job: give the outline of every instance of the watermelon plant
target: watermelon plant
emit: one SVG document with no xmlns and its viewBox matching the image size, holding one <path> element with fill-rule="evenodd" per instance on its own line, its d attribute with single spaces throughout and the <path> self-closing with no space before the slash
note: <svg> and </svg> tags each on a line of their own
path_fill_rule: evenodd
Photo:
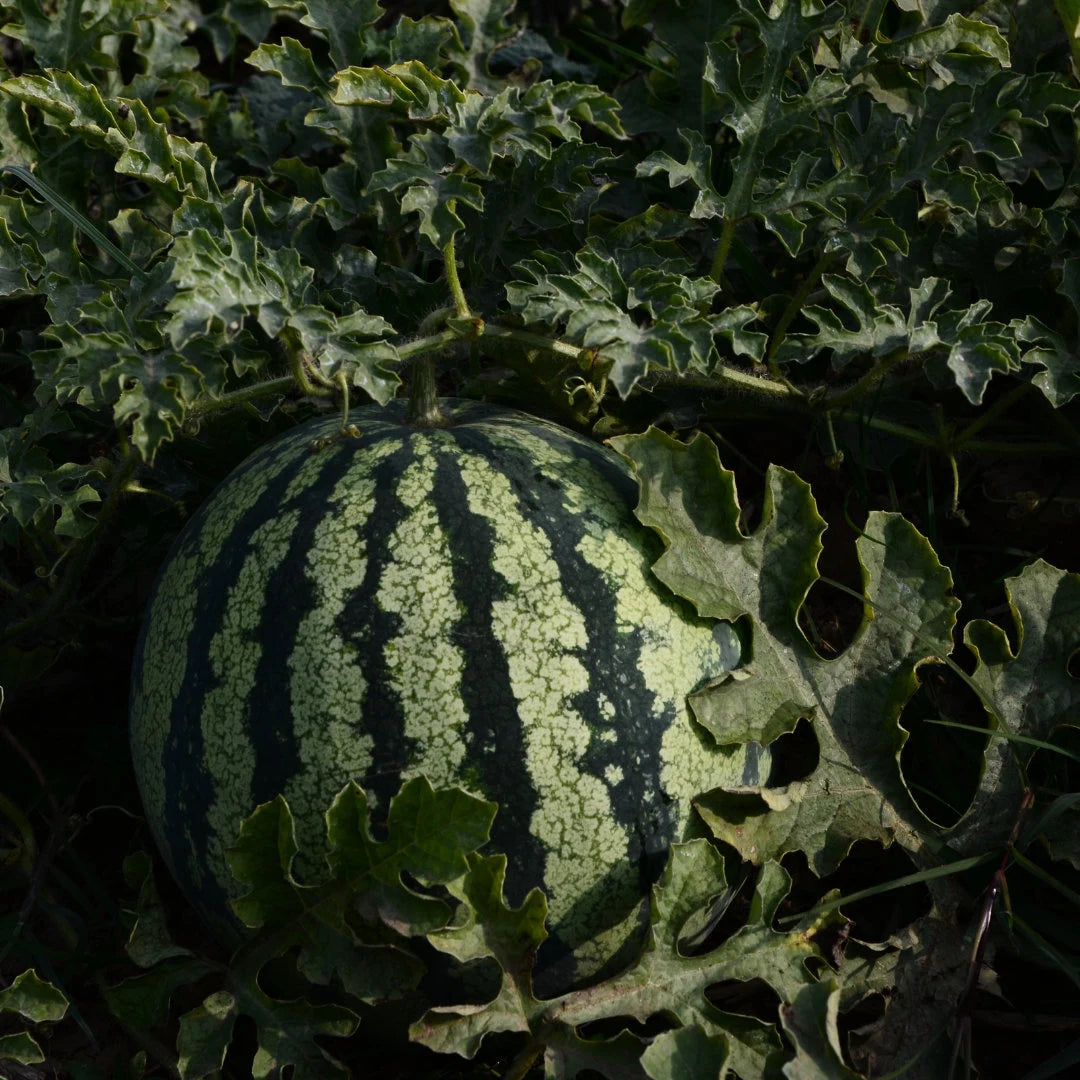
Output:
<svg viewBox="0 0 1080 1080">
<path fill-rule="evenodd" d="M 1078 272 L 1076 11 L 1048 0 L 732 0 L 728 3 L 339 0 L 20 0 L 0 5 L 0 543 L 4 544 L 0 834 L 0 1074 L 37 1066 L 70 1077 L 577 1076 L 680 1078 L 1067 1076 L 1076 1066 L 1080 645 Z"/>
<path fill-rule="evenodd" d="M 337 418 L 301 425 L 265 446 L 231 474 L 184 530 L 162 573 L 143 630 L 133 677 L 131 726 L 135 769 L 151 828 L 171 868 L 210 920 L 228 932 L 234 883 L 226 859 L 240 821 L 259 803 L 285 795 L 308 871 L 318 875 L 324 811 L 343 784 L 355 779 L 384 807 L 402 779 L 421 774 L 438 786 L 460 784 L 500 805 L 491 841 L 508 854 L 513 897 L 544 886 L 552 932 L 548 947 L 570 953 L 562 967 L 570 977 L 594 973 L 612 958 L 673 840 L 686 838 L 693 796 L 716 787 L 763 782 L 768 760 L 760 748 L 718 745 L 690 716 L 686 693 L 728 673 L 739 657 L 731 625 L 702 620 L 652 577 L 653 539 L 632 517 L 637 485 L 612 452 L 565 429 L 508 409 L 444 400 L 433 413 L 370 405 Z"/>
</svg>

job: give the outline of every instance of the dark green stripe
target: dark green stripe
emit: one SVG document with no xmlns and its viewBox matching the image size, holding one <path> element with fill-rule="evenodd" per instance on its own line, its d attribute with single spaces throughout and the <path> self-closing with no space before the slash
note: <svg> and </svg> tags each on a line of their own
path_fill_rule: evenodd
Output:
<svg viewBox="0 0 1080 1080">
<path fill-rule="evenodd" d="M 661 718 L 651 716 L 655 695 L 646 686 L 639 662 L 643 640 L 642 632 L 618 633 L 616 594 L 599 571 L 584 560 L 577 550 L 593 515 L 566 513 L 563 488 L 546 480 L 532 456 L 513 443 L 510 430 L 503 451 L 506 472 L 518 477 L 527 494 L 521 498 L 522 517 L 545 533 L 560 571 L 563 592 L 585 618 L 588 650 L 578 654 L 589 675 L 589 688 L 574 698 L 572 704 L 596 733 L 582 763 L 582 770 L 602 778 L 608 764 L 622 768 L 622 780 L 611 790 L 614 818 L 632 836 L 628 856 L 638 863 L 646 887 L 658 878 L 675 831 L 679 808 L 663 795 L 660 781 L 661 741 L 668 726 L 677 719 L 671 704 Z M 604 480 L 629 519 L 637 485 L 603 448 L 564 438 L 560 432 L 531 426 L 530 433 L 551 444 L 567 461 L 583 461 Z M 645 540 L 641 570 L 647 577 L 652 560 L 661 553 Z M 599 704 L 602 694 L 614 705 L 614 718 L 604 717 Z M 613 742 L 601 739 L 598 732 L 613 727 L 617 737 Z M 653 808 L 647 819 L 641 812 L 646 805 Z M 626 912 L 612 912 L 614 922 Z"/>
<path fill-rule="evenodd" d="M 188 642 L 176 644 L 187 655 L 187 667 L 181 689 L 173 703 L 164 753 L 166 821 L 162 822 L 171 859 L 182 887 L 192 893 L 196 886 L 185 869 L 190 851 L 206 852 L 210 845 L 210 829 L 206 812 L 216 799 L 217 778 L 204 766 L 204 746 L 201 722 L 205 697 L 218 683 L 210 662 L 210 645 L 224 620 L 230 588 L 235 584 L 249 552 L 249 538 L 258 527 L 278 514 L 292 473 L 288 467 L 272 479 L 256 502 L 236 520 L 226 540 L 200 580 L 192 633 Z M 297 452 L 289 439 L 245 462 L 195 515 L 179 539 L 177 551 L 168 558 L 197 548 L 213 502 L 227 495 L 229 489 L 238 489 L 251 467 L 261 467 Z M 206 877 L 194 899 L 197 906 L 212 912 L 224 908 L 225 894 L 221 884 Z"/>
<path fill-rule="evenodd" d="M 409 511 L 395 494 L 400 477 L 416 458 L 406 429 L 401 429 L 402 447 L 380 462 L 372 472 L 376 497 L 374 509 L 363 535 L 363 544 L 368 558 L 363 585 L 347 602 L 339 619 L 343 636 L 355 643 L 359 651 L 358 661 L 367 684 L 364 701 L 363 728 L 374 736 L 372 763 L 368 775 L 357 779 L 373 797 L 377 807 L 373 812 L 376 825 L 381 828 L 391 800 L 400 786 L 401 771 L 408 764 L 411 752 L 410 741 L 405 734 L 402 704 L 393 690 L 385 653 L 385 644 L 399 635 L 401 620 L 398 614 L 382 610 L 376 600 L 384 572 L 393 555 L 391 537 L 403 517 Z"/>
<path fill-rule="evenodd" d="M 331 497 L 338 483 L 370 445 L 385 440 L 386 431 L 380 425 L 376 430 L 317 451 L 323 465 L 313 482 L 278 507 L 279 514 L 298 510 L 300 519 L 285 559 L 275 567 L 268 581 L 267 604 L 260 633 L 263 649 L 249 703 L 249 736 L 255 752 L 253 791 L 255 804 L 269 801 L 285 790 L 288 780 L 305 768 L 300 759 L 291 704 L 292 672 L 289 665 L 302 622 L 317 603 L 317 592 L 308 572 L 308 556 L 318 529 L 326 514 L 332 512 Z M 356 718 L 359 735 L 361 717 Z"/>
<path fill-rule="evenodd" d="M 492 631 L 492 604 L 507 597 L 505 581 L 493 570 L 494 534 L 487 520 L 469 511 L 466 488 L 454 458 L 440 454 L 435 483 L 439 521 L 448 538 L 455 594 L 465 614 L 453 633 L 453 641 L 463 652 L 465 663 L 461 681 L 461 695 L 469 719 L 464 733 L 467 745 L 466 783 L 499 802 L 491 839 L 492 848 L 509 856 L 505 892 L 511 904 L 519 904 L 530 888 L 543 882 L 544 852 L 539 840 L 528 830 L 538 795 L 526 767 L 524 735 L 511 685 L 505 649 Z M 490 456 L 486 437 L 475 428 L 453 428 L 454 438 L 461 448 Z"/>
</svg>

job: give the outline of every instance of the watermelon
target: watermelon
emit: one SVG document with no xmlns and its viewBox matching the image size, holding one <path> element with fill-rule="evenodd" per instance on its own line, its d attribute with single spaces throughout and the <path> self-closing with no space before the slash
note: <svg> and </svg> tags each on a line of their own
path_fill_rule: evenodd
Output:
<svg viewBox="0 0 1080 1080">
<path fill-rule="evenodd" d="M 721 747 L 690 716 L 685 695 L 736 665 L 740 649 L 729 625 L 700 619 L 650 574 L 660 543 L 633 518 L 637 484 L 622 460 L 604 447 L 552 423 L 487 404 L 445 400 L 442 427 L 410 425 L 403 403 L 353 409 L 351 437 L 343 437 L 339 417 L 305 424 L 260 448 L 225 480 L 180 534 L 153 590 L 137 650 L 131 694 L 131 739 L 136 773 L 148 821 L 167 864 L 203 918 L 225 936 L 240 927 L 229 903 L 237 892 L 224 855 L 254 807 L 283 793 L 293 812 L 299 847 L 297 876 L 314 880 L 325 865 L 325 812 L 337 792 L 353 778 L 382 812 L 404 779 L 424 773 L 434 787 L 456 785 L 498 803 L 490 847 L 508 855 L 507 900 L 517 904 L 531 887 L 542 886 L 548 896 L 550 932 L 539 962 L 566 984 L 600 971 L 626 939 L 671 842 L 690 835 L 692 797 L 718 785 L 765 782 L 766 754 L 759 746 Z"/>
</svg>

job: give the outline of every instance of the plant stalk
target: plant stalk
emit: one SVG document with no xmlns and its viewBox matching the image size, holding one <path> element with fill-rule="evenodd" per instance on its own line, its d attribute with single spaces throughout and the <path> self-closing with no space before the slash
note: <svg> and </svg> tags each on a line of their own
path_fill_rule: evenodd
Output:
<svg viewBox="0 0 1080 1080">
<path fill-rule="evenodd" d="M 879 359 L 870 370 L 857 380 L 854 384 L 826 399 L 823 407 L 827 410 L 844 406 L 863 397 L 871 387 L 885 377 L 891 369 L 910 355 L 905 347 L 899 347 Z"/>
<path fill-rule="evenodd" d="M 435 356 L 430 352 L 419 355 L 413 362 L 409 391 L 409 399 L 407 418 L 410 425 L 421 428 L 445 427 L 446 419 L 439 410 L 435 374 Z"/>
<path fill-rule="evenodd" d="M 818 283 L 823 274 L 837 257 L 836 252 L 824 252 L 805 277 L 785 307 L 770 337 L 765 356 L 766 364 L 771 362 L 786 336 L 788 328 L 802 309 L 807 299 Z"/>
<path fill-rule="evenodd" d="M 462 318 L 471 318 L 472 314 L 467 303 L 457 270 L 455 237 L 453 235 L 443 249 L 444 270 L 447 281 L 458 315 Z M 447 208 L 450 214 L 454 214 L 456 209 L 456 199 L 450 199 L 447 204 Z"/>
<path fill-rule="evenodd" d="M 296 376 L 290 375 L 259 383 L 215 397 L 207 397 L 195 403 L 189 409 L 185 418 L 185 423 L 200 419 L 204 416 L 222 409 L 233 408 L 272 394 L 283 394 L 294 388 L 297 384 Z M 320 390 L 318 396 L 324 396 Z"/>
<path fill-rule="evenodd" d="M 722 286 L 724 282 L 724 271 L 729 253 L 735 236 L 736 221 L 732 216 L 725 216 L 721 234 L 710 271 L 710 277 L 718 284 Z"/>
</svg>

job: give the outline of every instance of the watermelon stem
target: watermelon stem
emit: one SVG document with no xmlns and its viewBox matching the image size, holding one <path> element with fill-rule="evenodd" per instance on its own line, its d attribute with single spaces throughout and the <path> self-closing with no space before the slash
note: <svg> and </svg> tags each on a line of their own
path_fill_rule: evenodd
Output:
<svg viewBox="0 0 1080 1080">
<path fill-rule="evenodd" d="M 438 405 L 435 375 L 435 359 L 432 353 L 417 355 L 413 363 L 411 376 L 408 412 L 408 422 L 415 427 L 434 427 L 445 426 L 447 421 L 440 411 Z"/>
<path fill-rule="evenodd" d="M 332 391 L 332 384 L 316 362 L 307 354 L 297 332 L 290 327 L 284 327 L 279 337 L 279 341 L 287 356 L 293 378 L 303 394 L 311 396 L 328 396 Z"/>
<path fill-rule="evenodd" d="M 445 426 L 446 420 L 438 409 L 434 354 L 422 353 L 413 361 L 408 412 L 408 421 L 416 427 L 428 427 Z M 472 314 L 466 300 L 457 269 L 455 240 L 452 236 L 443 248 L 445 275 L 458 317 L 464 319 L 472 319 Z M 449 213 L 454 213 L 456 200 L 452 199 L 448 202 Z M 441 321 L 444 317 L 444 311 L 433 313 Z"/>
<path fill-rule="evenodd" d="M 345 432 L 348 427 L 349 405 L 350 397 L 348 380 L 344 370 L 339 370 L 335 379 L 342 396 L 342 431 Z"/>
</svg>

